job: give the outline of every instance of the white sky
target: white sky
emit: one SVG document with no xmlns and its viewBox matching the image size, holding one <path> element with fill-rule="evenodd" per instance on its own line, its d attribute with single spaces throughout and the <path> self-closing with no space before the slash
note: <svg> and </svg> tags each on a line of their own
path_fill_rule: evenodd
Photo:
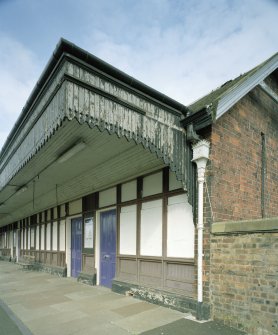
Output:
<svg viewBox="0 0 278 335">
<path fill-rule="evenodd" d="M 148 85 L 187 105 L 227 81 L 257 65 L 278 51 L 278 0 L 0 0 L 0 149 L 8 135 L 61 36 L 69 40 Z"/>
</svg>

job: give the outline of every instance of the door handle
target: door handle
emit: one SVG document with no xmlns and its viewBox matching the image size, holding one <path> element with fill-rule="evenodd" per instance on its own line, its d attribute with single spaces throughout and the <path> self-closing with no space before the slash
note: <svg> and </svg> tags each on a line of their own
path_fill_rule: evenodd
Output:
<svg viewBox="0 0 278 335">
<path fill-rule="evenodd" d="M 104 255 L 103 258 L 105 259 L 109 259 L 110 257 L 110 255 Z"/>
</svg>

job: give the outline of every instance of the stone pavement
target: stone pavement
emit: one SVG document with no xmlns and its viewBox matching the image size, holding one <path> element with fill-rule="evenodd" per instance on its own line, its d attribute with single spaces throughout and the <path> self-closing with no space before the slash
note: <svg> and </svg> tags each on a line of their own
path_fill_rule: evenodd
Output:
<svg viewBox="0 0 278 335">
<path fill-rule="evenodd" d="M 116 294 L 105 288 L 84 285 L 71 278 L 61 278 L 40 272 L 22 271 L 18 265 L 6 262 L 0 260 L 0 335 L 81 335 L 102 334 L 121 335 L 128 334 L 163 335 L 172 334 L 177 335 L 181 334 L 188 335 L 239 335 L 243 333 L 224 326 L 215 322 L 198 323 L 185 318 L 186 315 L 180 312 L 158 306 L 129 297 Z"/>
</svg>

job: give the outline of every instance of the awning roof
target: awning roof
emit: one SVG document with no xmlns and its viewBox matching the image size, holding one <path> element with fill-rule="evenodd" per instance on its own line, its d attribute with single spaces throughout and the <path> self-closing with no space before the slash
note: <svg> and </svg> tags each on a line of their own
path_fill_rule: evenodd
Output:
<svg viewBox="0 0 278 335">
<path fill-rule="evenodd" d="M 186 107 L 139 82 L 68 42 L 62 39 L 33 91 L 12 131 L 1 153 L 0 162 L 0 220 L 1 226 L 53 206 L 82 196 L 168 165 L 186 189 L 188 156 L 186 138 L 186 134 L 180 123 Z M 61 164 L 57 163 L 62 154 L 80 142 L 85 143 L 84 148 L 75 156 Z"/>
<path fill-rule="evenodd" d="M 150 87 L 123 72 L 95 56 L 63 38 L 61 38 L 55 49 L 44 70 L 30 95 L 20 115 L 6 141 L 0 153 L 0 161 L 10 143 L 18 131 L 23 121 L 27 118 L 31 108 L 38 98 L 39 95 L 56 68 L 58 64 L 64 56 L 69 55 L 97 69 L 106 75 L 116 79 L 120 82 L 123 83 L 137 91 L 156 100 L 160 103 L 165 105 L 167 108 L 175 113 L 186 114 L 187 108 L 186 106 Z"/>
</svg>

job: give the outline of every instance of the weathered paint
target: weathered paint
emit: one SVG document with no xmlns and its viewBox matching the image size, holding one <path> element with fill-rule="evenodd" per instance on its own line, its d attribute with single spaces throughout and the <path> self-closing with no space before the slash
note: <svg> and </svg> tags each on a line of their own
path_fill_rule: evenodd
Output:
<svg viewBox="0 0 278 335">
<path fill-rule="evenodd" d="M 91 128 L 96 127 L 101 131 L 107 130 L 111 134 L 115 134 L 119 137 L 125 137 L 128 141 L 133 140 L 138 144 L 142 143 L 144 147 L 163 159 L 165 164 L 170 166 L 171 170 L 175 172 L 178 179 L 182 181 L 184 188 L 186 188 L 186 135 L 184 129 L 180 127 L 181 115 L 173 113 L 168 110 L 158 103 L 147 99 L 119 84 L 117 84 L 109 79 L 82 69 L 79 65 L 68 63 L 67 75 L 66 104 L 66 115 L 69 120 L 76 118 L 81 124 L 86 122 Z"/>
<path fill-rule="evenodd" d="M 56 131 L 64 123 L 65 119 L 70 120 L 77 119 L 81 124 L 86 123 L 92 128 L 96 127 L 101 131 L 107 130 L 109 134 L 115 134 L 119 137 L 124 137 L 129 141 L 133 140 L 137 144 L 141 144 L 164 161 L 175 173 L 178 179 L 182 181 L 184 188 L 186 188 L 186 135 L 184 129 L 179 126 L 181 116 L 178 112 L 174 113 L 155 100 L 144 98 L 130 89 L 107 78 L 102 78 L 92 72 L 83 70 L 80 65 L 74 65 L 69 62 L 64 62 L 56 72 L 49 85 L 44 91 L 31 111 L 26 111 L 27 117 L 23 124 L 19 127 L 18 134 L 1 155 L 0 170 L 0 189 L 2 190 L 7 184 L 44 145 Z"/>
</svg>

